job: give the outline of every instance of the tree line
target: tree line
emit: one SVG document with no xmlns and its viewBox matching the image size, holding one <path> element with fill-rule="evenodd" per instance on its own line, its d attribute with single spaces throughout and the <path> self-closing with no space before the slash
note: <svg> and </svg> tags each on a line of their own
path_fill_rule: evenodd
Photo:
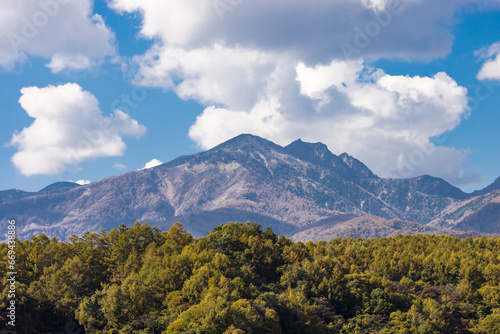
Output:
<svg viewBox="0 0 500 334">
<path fill-rule="evenodd" d="M 215 228 L 204 237 L 195 239 L 177 222 L 168 232 L 145 224 L 135 223 L 133 227 L 122 225 L 116 229 L 70 237 L 69 241 L 61 242 L 42 234 L 16 244 L 18 320 L 15 327 L 18 333 L 295 333 L 307 334 L 336 333 L 500 333 L 500 239 L 487 237 L 460 239 L 446 236 L 408 235 L 377 239 L 360 239 L 340 238 L 327 242 L 294 242 L 256 224 L 229 223 Z M 8 333 L 6 313 L 8 284 L 6 274 L 0 281 L 0 323 L 3 333 Z M 7 268 L 7 244 L 0 244 L 1 253 L 0 266 Z"/>
</svg>

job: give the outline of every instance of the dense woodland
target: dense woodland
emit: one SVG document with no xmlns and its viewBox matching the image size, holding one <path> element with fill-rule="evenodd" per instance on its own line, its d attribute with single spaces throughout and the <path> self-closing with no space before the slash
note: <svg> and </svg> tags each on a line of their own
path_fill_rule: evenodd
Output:
<svg viewBox="0 0 500 334">
<path fill-rule="evenodd" d="M 214 228 L 206 237 L 195 239 L 177 223 L 166 233 L 144 223 L 132 226 L 71 237 L 67 243 L 41 235 L 16 244 L 17 287 L 16 298 L 18 303 L 16 327 L 18 333 L 306 333 L 500 333 L 500 239 L 487 237 L 461 239 L 445 236 L 410 235 L 368 240 L 336 239 L 329 242 L 294 242 L 258 225 L 231 223 Z M 4 276 L 0 283 L 2 290 L 0 328 L 6 328 L 7 281 Z M 7 244 L 0 244 L 2 269 L 7 267 Z"/>
</svg>

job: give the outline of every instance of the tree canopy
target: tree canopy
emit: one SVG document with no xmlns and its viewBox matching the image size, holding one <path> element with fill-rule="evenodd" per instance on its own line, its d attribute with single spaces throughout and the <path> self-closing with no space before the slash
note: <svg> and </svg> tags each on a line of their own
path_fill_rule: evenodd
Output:
<svg viewBox="0 0 500 334">
<path fill-rule="evenodd" d="M 16 244 L 18 321 L 16 328 L 19 333 L 67 333 L 70 325 L 72 333 L 380 333 L 500 333 L 500 239 L 487 237 L 461 239 L 445 236 L 408 235 L 377 239 L 335 239 L 329 242 L 294 242 L 256 224 L 229 223 L 215 228 L 203 238 L 195 239 L 177 223 L 165 233 L 147 224 L 135 223 L 133 227 L 121 226 L 117 229 L 75 236 L 65 243 L 39 235 Z M 0 322 L 5 329 L 8 284 L 5 275 L 0 282 L 2 292 Z M 0 265 L 7 268 L 7 256 L 1 256 Z M 7 244 L 0 244 L 2 254 L 7 254 Z"/>
</svg>

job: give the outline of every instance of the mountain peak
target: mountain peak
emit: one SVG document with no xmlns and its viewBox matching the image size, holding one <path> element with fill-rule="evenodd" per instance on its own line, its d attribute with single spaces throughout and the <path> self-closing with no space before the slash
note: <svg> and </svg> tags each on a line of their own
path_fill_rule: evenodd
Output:
<svg viewBox="0 0 500 334">
<path fill-rule="evenodd" d="M 47 186 L 38 192 L 40 194 L 52 194 L 65 192 L 77 187 L 79 187 L 82 185 L 72 182 L 63 181 L 61 182 L 57 182 Z"/>
<path fill-rule="evenodd" d="M 345 153 L 339 156 L 336 155 L 331 152 L 326 145 L 320 142 L 314 143 L 303 142 L 300 138 L 284 148 L 289 153 L 300 159 L 333 169 L 338 174 L 349 179 L 362 178 L 372 178 L 376 177 L 363 163 Z"/>
<path fill-rule="evenodd" d="M 409 179 L 409 182 L 414 185 L 416 190 L 429 195 L 444 196 L 456 199 L 466 199 L 469 195 L 465 193 L 460 189 L 450 184 L 444 180 L 440 178 L 433 177 L 429 175 L 423 175 Z"/>
<path fill-rule="evenodd" d="M 333 153 L 331 153 L 326 145 L 320 142 L 312 143 L 303 141 L 299 138 L 285 147 L 288 151 L 302 152 L 306 151 L 307 152 L 313 152 L 316 156 L 321 157 L 325 156 L 325 154 L 328 155 L 333 155 Z"/>
<path fill-rule="evenodd" d="M 363 163 L 362 162 L 346 153 L 343 153 L 339 156 L 345 164 L 352 170 L 356 173 L 357 177 L 362 178 L 377 178 L 377 176 Z"/>
<path fill-rule="evenodd" d="M 210 150 L 210 151 L 223 149 L 236 150 L 245 150 L 251 147 L 268 148 L 276 150 L 276 149 L 280 150 L 284 149 L 282 147 L 268 140 L 261 137 L 250 134 L 241 134 L 237 136 L 222 143 Z"/>
</svg>

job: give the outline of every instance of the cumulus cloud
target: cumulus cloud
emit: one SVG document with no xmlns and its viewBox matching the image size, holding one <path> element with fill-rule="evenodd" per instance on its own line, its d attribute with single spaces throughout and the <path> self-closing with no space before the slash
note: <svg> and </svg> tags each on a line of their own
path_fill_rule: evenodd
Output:
<svg viewBox="0 0 500 334">
<path fill-rule="evenodd" d="M 83 186 L 83 185 L 87 185 L 91 183 L 91 181 L 89 180 L 79 180 L 74 183 L 76 183 Z M 69 181 L 72 182 L 74 181 Z"/>
<path fill-rule="evenodd" d="M 422 58 L 427 59 L 446 55 L 451 49 L 453 38 L 450 28 L 457 3 L 446 0 L 359 0 L 313 1 L 291 0 L 284 7 L 281 2 L 261 0 L 247 1 L 180 0 L 176 1 L 113 0 L 112 7 L 121 12 L 139 11 L 145 16 L 141 32 L 147 38 L 161 38 L 165 45 L 173 47 L 180 47 L 191 50 L 221 42 L 228 46 L 238 46 L 282 52 L 293 52 L 306 62 L 323 62 L 335 57 L 345 57 L 340 44 L 345 42 L 360 50 L 356 57 L 380 56 L 392 58 Z M 366 35 L 362 45 L 357 43 L 360 34 Z M 218 2 L 226 5 L 217 6 Z"/>
<path fill-rule="evenodd" d="M 93 0 L 46 0 L 42 1 L 34 0 L 7 0 L 0 3 L 0 54 L 0 67 L 9 69 L 26 60 L 28 56 L 36 56 L 50 59 L 48 66 L 53 72 L 59 72 L 65 69 L 80 70 L 91 66 L 106 56 L 111 56 L 115 54 L 115 36 L 105 24 L 101 16 L 93 13 Z"/>
<path fill-rule="evenodd" d="M 126 147 L 121 136 L 139 136 L 145 133 L 146 128 L 128 115 L 119 110 L 115 110 L 112 116 L 104 116 L 99 108 L 97 99 L 90 93 L 82 89 L 79 85 L 72 83 L 63 85 L 40 88 L 36 87 L 28 87 L 21 89 L 22 95 L 19 102 L 28 115 L 34 119 L 33 123 L 20 132 L 13 135 L 10 144 L 18 149 L 11 160 L 21 174 L 28 176 L 40 174 L 51 175 L 62 173 L 68 166 L 72 166 L 93 158 L 111 156 L 119 156 L 123 154 Z"/>
<path fill-rule="evenodd" d="M 477 78 L 480 80 L 500 80 L 500 41 L 492 45 L 486 50 L 482 50 L 476 54 L 488 59 L 483 65 L 479 72 L 478 71 Z"/>
<path fill-rule="evenodd" d="M 147 162 L 143 168 L 141 169 L 147 169 L 155 167 L 160 165 L 164 163 L 163 162 L 157 159 L 152 159 L 151 161 Z"/>
<path fill-rule="evenodd" d="M 50 63 L 46 65 L 51 69 L 53 73 L 57 73 L 62 71 L 66 69 L 73 70 L 82 70 L 91 67 L 91 63 L 92 63 L 90 58 L 82 55 L 70 56 L 59 54 L 57 54 L 52 57 Z"/>
<path fill-rule="evenodd" d="M 113 0 L 111 6 L 119 12 L 140 12 L 143 16 L 142 35 L 157 42 L 145 54 L 134 58 L 137 69 L 136 84 L 171 89 L 182 99 L 193 99 L 204 105 L 205 109 L 190 129 L 189 136 L 204 148 L 209 148 L 242 132 L 259 135 L 284 145 L 299 137 L 307 140 L 325 142 L 336 153 L 348 152 L 360 159 L 381 176 L 404 177 L 426 174 L 441 176 L 460 186 L 477 181 L 479 176 L 466 165 L 467 152 L 436 144 L 435 138 L 453 130 L 468 113 L 467 91 L 444 72 L 430 77 L 390 76 L 380 69 L 372 68 L 366 59 L 393 58 L 419 60 L 428 60 L 444 56 L 451 50 L 453 17 L 459 7 L 476 1 L 420 0 L 364 0 L 312 1 L 290 0 L 285 7 L 278 2 L 260 0 L 250 1 L 199 1 L 189 0 L 164 2 L 137 0 Z"/>
<path fill-rule="evenodd" d="M 142 85 L 164 87 L 174 89 L 179 97 L 183 99 L 194 99 L 204 104 L 214 104 L 221 103 L 230 104 L 235 107 L 245 109 L 250 107 L 258 97 L 259 91 L 266 82 L 266 76 L 273 70 L 275 65 L 271 55 L 250 49 L 236 48 L 229 48 L 216 44 L 212 47 L 192 50 L 188 51 L 181 48 L 154 47 L 143 56 L 136 58 L 140 66 L 137 78 L 138 83 Z"/>
<path fill-rule="evenodd" d="M 369 71 L 362 63 L 333 61 L 329 66 L 308 67 L 302 63 L 297 64 L 296 73 L 301 95 L 306 96 L 310 104 L 308 109 L 302 111 L 284 107 L 278 102 L 283 96 L 277 97 L 274 102 L 261 101 L 248 112 L 220 108 L 208 107 L 190 129 L 190 136 L 205 148 L 209 148 L 240 133 L 254 133 L 284 145 L 299 137 L 305 140 L 325 142 L 336 154 L 347 152 L 359 158 L 381 176 L 394 177 L 408 177 L 425 174 L 443 177 L 456 184 L 467 184 L 479 181 L 480 175 L 467 167 L 467 152 L 434 144 L 433 138 L 445 135 L 459 124 L 461 118 L 468 113 L 467 90 L 459 85 L 445 73 L 439 73 L 432 77 L 391 76 L 380 70 Z"/>
</svg>

